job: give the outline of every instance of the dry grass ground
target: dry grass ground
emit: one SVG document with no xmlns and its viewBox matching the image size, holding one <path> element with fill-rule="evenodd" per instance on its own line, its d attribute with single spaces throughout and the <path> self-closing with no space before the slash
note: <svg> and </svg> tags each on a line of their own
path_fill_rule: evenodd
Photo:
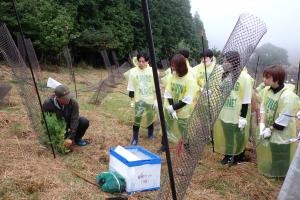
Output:
<svg viewBox="0 0 300 200">
<path fill-rule="evenodd" d="M 125 92 L 125 86 L 121 85 L 117 88 L 104 99 L 101 105 L 89 104 L 94 93 L 90 90 L 86 92 L 85 88 L 93 88 L 101 78 L 105 77 L 105 71 L 101 70 L 76 68 L 76 76 L 79 92 L 78 101 L 80 105 L 80 114 L 87 117 L 90 121 L 90 126 L 86 134 L 85 138 L 90 141 L 90 145 L 83 147 L 75 147 L 73 151 L 66 155 L 58 155 L 54 160 L 50 150 L 39 143 L 38 135 L 31 130 L 30 122 L 27 117 L 26 111 L 17 92 L 10 69 L 4 66 L 0 66 L 0 82 L 12 83 L 13 87 L 5 104 L 0 106 L 0 199 L 70 199 L 74 200 L 81 199 L 104 199 L 115 196 L 103 192 L 96 186 L 86 181 L 85 179 L 95 182 L 95 178 L 98 173 L 108 170 L 109 154 L 108 156 L 109 147 L 120 145 L 125 146 L 129 144 L 131 139 L 132 115 L 129 98 L 119 91 Z M 207 146 L 195 174 L 185 199 L 262 199 L 275 199 L 280 189 L 283 180 L 266 178 L 258 173 L 255 163 L 251 145 L 246 153 L 250 161 L 230 168 L 221 166 L 218 162 L 222 156 L 212 152 L 211 147 Z M 149 150 L 156 153 L 160 145 L 159 124 L 155 130 L 156 135 L 153 141 L 147 140 L 146 131 L 142 129 L 139 144 Z M 55 79 L 72 87 L 68 73 L 64 68 L 59 71 L 43 71 L 44 81 L 50 76 Z M 132 194 L 128 199 L 155 199 L 158 191 Z M 52 90 L 47 90 L 43 96 L 51 95 Z M 165 174 L 165 161 L 162 174 Z"/>
</svg>

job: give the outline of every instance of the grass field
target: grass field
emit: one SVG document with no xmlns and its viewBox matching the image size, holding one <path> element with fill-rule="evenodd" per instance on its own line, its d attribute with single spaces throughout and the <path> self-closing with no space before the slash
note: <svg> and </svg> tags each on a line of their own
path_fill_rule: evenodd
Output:
<svg viewBox="0 0 300 200">
<path fill-rule="evenodd" d="M 31 128 L 27 114 L 17 90 L 17 82 L 8 67 L 0 66 L 0 83 L 6 82 L 12 84 L 13 88 L 0 107 L 0 199 L 68 199 L 72 200 L 81 199 L 104 199 L 115 196 L 103 192 L 96 186 L 87 181 L 95 182 L 95 178 L 98 173 L 108 170 L 109 154 L 109 148 L 118 145 L 126 146 L 130 144 L 132 128 L 132 121 L 133 111 L 130 107 L 130 99 L 121 92 L 126 92 L 125 81 L 105 97 L 100 105 L 90 104 L 95 93 L 92 88 L 106 75 L 106 71 L 89 68 L 76 68 L 75 72 L 78 85 L 78 100 L 80 107 L 80 116 L 86 116 L 90 121 L 90 126 L 85 137 L 91 144 L 85 147 L 75 147 L 73 151 L 66 155 L 58 155 L 54 160 L 50 149 L 40 144 L 38 139 L 39 133 L 35 133 Z M 222 155 L 212 153 L 212 146 L 207 146 L 196 169 L 185 199 L 234 199 L 238 200 L 271 199 L 276 199 L 282 183 L 282 179 L 270 179 L 258 174 L 251 144 L 249 144 L 245 155 L 250 161 L 229 168 L 219 165 Z M 152 152 L 156 153 L 160 146 L 159 124 L 156 124 L 154 141 L 147 140 L 146 130 L 141 130 L 139 144 Z M 73 88 L 69 78 L 69 72 L 65 69 L 58 70 L 44 70 L 43 75 L 45 83 L 49 76 Z M 158 191 L 137 193 L 127 197 L 130 199 L 155 199 Z M 52 90 L 45 89 L 42 96 L 44 98 L 52 94 Z M 165 161 L 163 165 L 162 178 L 166 173 Z M 164 153 L 161 159 L 166 160 Z"/>
</svg>

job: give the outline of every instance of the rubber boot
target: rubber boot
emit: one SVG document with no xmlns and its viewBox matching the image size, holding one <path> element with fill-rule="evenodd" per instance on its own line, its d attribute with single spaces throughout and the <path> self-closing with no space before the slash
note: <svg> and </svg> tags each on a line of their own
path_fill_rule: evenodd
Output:
<svg viewBox="0 0 300 200">
<path fill-rule="evenodd" d="M 134 126 L 133 127 L 133 137 L 131 143 L 131 145 L 135 145 L 135 147 L 138 143 L 139 128 L 140 127 Z"/>
<path fill-rule="evenodd" d="M 246 161 L 245 156 L 245 149 L 243 152 L 238 155 L 234 156 L 235 161 L 238 163 L 245 162 Z"/>
<path fill-rule="evenodd" d="M 225 155 L 224 158 L 219 162 L 223 165 L 229 164 L 228 163 L 230 156 L 229 155 Z"/>
<path fill-rule="evenodd" d="M 230 156 L 228 160 L 228 166 L 230 167 L 237 164 L 236 160 L 235 162 L 235 157 L 234 156 Z"/>
<path fill-rule="evenodd" d="M 148 129 L 148 139 L 152 140 L 154 138 L 153 134 L 154 128 L 153 122 L 147 129 Z"/>
</svg>

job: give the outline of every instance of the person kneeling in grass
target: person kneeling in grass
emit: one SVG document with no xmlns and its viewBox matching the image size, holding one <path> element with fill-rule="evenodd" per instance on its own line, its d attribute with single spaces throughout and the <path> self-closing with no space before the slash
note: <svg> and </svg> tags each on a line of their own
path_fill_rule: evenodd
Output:
<svg viewBox="0 0 300 200">
<path fill-rule="evenodd" d="M 54 89 L 54 94 L 46 100 L 43 104 L 43 112 L 55 113 L 58 118 L 65 121 L 67 126 L 66 125 L 65 142 L 65 147 L 70 148 L 73 144 L 77 144 L 79 146 L 83 146 L 87 145 L 87 141 L 83 140 L 82 138 L 85 134 L 87 129 L 89 126 L 89 121 L 87 118 L 79 116 L 79 106 L 77 102 L 74 98 L 68 87 L 64 85 L 59 85 Z"/>
</svg>

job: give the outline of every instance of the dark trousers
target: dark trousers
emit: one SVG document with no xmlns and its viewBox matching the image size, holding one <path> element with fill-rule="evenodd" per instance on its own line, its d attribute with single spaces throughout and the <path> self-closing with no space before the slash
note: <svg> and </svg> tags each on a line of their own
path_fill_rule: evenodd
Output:
<svg viewBox="0 0 300 200">
<path fill-rule="evenodd" d="M 89 120 L 87 118 L 83 117 L 79 117 L 79 122 L 77 130 L 75 134 L 74 141 L 75 139 L 75 142 L 81 139 L 85 134 L 87 129 L 88 129 L 89 125 Z M 70 133 L 66 133 L 66 136 L 65 137 L 67 138 L 69 134 Z"/>
</svg>

